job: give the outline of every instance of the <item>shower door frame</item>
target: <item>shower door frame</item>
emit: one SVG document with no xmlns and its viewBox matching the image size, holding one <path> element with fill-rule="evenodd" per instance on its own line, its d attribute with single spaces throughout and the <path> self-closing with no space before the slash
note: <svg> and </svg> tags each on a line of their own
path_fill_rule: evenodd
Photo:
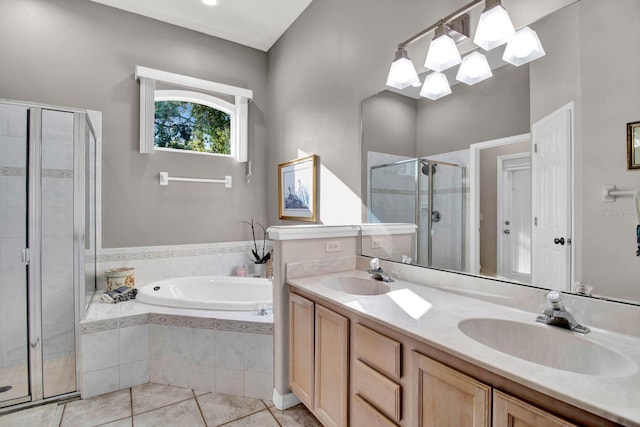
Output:
<svg viewBox="0 0 640 427">
<path fill-rule="evenodd" d="M 26 284 L 27 294 L 27 354 L 29 393 L 25 396 L 5 401 L 0 401 L 0 413 L 36 403 L 40 403 L 78 396 L 81 390 L 80 337 L 79 325 L 84 307 L 85 284 L 85 202 L 91 202 L 85 198 L 85 139 L 92 133 L 94 143 L 98 145 L 98 139 L 90 119 L 90 112 L 66 107 L 61 107 L 9 100 L 0 98 L 0 103 L 25 108 L 28 115 L 27 128 L 27 182 L 26 188 L 27 210 L 27 219 L 26 226 L 27 236 L 23 260 L 27 268 Z M 73 277 L 75 380 L 75 390 L 44 398 L 44 376 L 42 312 L 42 177 L 42 110 L 50 110 L 73 114 Z M 97 174 L 100 167 L 96 164 Z M 91 244 L 97 245 L 98 241 Z"/>
<path fill-rule="evenodd" d="M 443 165 L 455 167 L 461 169 L 462 177 L 460 184 L 460 197 L 464 198 L 462 199 L 461 237 L 460 247 L 461 255 L 461 262 L 460 271 L 463 271 L 466 262 L 465 233 L 466 226 L 465 221 L 464 180 L 466 167 L 455 163 L 437 160 L 426 157 L 419 157 L 417 163 L 416 177 L 417 181 L 416 206 L 416 223 L 418 227 L 418 233 L 416 247 L 416 258 L 419 263 L 422 249 L 420 233 L 422 229 L 421 219 L 422 215 L 421 197 L 422 191 L 422 181 L 421 177 L 422 169 L 420 166 L 423 162 L 427 164 L 429 168 L 428 181 L 428 203 L 429 211 L 427 217 L 427 267 L 440 268 L 439 266 L 433 267 L 433 258 L 432 254 L 433 242 L 432 227 L 433 229 L 433 218 L 432 220 L 434 198 L 433 187 L 434 166 L 439 165 Z"/>
</svg>

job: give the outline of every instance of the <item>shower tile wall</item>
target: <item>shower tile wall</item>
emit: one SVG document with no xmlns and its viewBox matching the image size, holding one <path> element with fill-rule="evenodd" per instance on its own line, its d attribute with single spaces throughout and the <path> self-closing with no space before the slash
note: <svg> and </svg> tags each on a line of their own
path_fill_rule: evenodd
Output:
<svg viewBox="0 0 640 427">
<path fill-rule="evenodd" d="M 468 227 L 470 211 L 466 207 L 470 206 L 469 191 L 468 166 L 470 161 L 470 153 L 468 149 L 426 157 L 430 160 L 452 163 L 467 167 L 461 187 L 465 197 L 450 197 L 455 193 L 460 193 L 460 180 L 449 173 L 437 175 L 434 191 L 434 209 L 455 213 L 464 212 L 464 228 L 450 223 L 453 218 L 449 215 L 443 216 L 441 222 L 434 225 L 433 239 L 432 243 L 434 248 L 432 264 L 439 267 L 467 271 L 469 255 Z M 422 199 L 425 206 L 421 210 L 421 224 L 428 224 L 428 195 L 424 185 Z M 460 250 L 460 242 L 464 239 L 464 257 Z M 422 248 L 426 248 L 426 236 L 421 236 L 422 242 Z M 446 228 L 446 232 L 438 233 L 439 229 Z M 426 260 L 426 249 L 422 252 Z"/>
<path fill-rule="evenodd" d="M 0 374 L 0 386 L 11 385 L 13 389 L 0 395 L 0 400 L 10 399 L 27 395 L 28 378 L 26 374 L 27 350 L 27 288 L 26 268 L 21 259 L 21 250 L 26 247 L 26 181 L 27 114 L 24 108 L 5 105 L 0 105 L 0 281 Z"/>
<path fill-rule="evenodd" d="M 42 282 L 42 299 L 47 302 L 42 305 L 43 362 L 45 366 L 43 372 L 44 396 L 52 396 L 75 390 L 75 378 L 70 381 L 73 385 L 63 384 L 55 378 L 57 369 L 48 369 L 52 364 L 64 365 L 67 376 L 75 377 L 75 321 L 73 275 L 73 168 L 74 114 L 66 112 L 42 110 L 42 246 L 41 250 Z"/>
</svg>

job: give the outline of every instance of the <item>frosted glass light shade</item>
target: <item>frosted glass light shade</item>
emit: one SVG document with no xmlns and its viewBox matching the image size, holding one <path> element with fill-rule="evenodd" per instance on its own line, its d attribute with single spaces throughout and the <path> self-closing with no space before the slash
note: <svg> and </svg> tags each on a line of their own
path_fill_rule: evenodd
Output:
<svg viewBox="0 0 640 427">
<path fill-rule="evenodd" d="M 405 49 L 398 49 L 394 60 L 390 68 L 386 85 L 400 90 L 413 85 L 420 81 L 414 65 L 409 58 Z"/>
<path fill-rule="evenodd" d="M 474 43 L 479 46 L 488 51 L 494 48 L 502 45 L 508 42 L 514 38 L 516 34 L 513 25 L 509 16 L 505 9 L 501 5 L 497 5 L 484 11 L 481 15 L 474 39 Z"/>
<path fill-rule="evenodd" d="M 431 41 L 427 54 L 425 62 L 425 67 L 434 71 L 440 72 L 461 63 L 462 61 L 454 40 L 446 34 L 442 34 Z"/>
<path fill-rule="evenodd" d="M 492 73 L 485 55 L 476 51 L 474 51 L 463 58 L 462 64 L 459 69 L 456 78 L 459 81 L 467 84 L 472 85 L 492 77 Z"/>
<path fill-rule="evenodd" d="M 545 55 L 545 52 L 535 31 L 528 27 L 524 27 L 517 31 L 515 38 L 508 43 L 502 58 L 505 61 L 517 66 L 530 62 Z"/>
<path fill-rule="evenodd" d="M 420 96 L 433 100 L 435 100 L 445 96 L 451 93 L 451 89 L 447 79 L 446 75 L 440 72 L 432 72 L 426 76 L 424 83 L 420 92 Z"/>
</svg>

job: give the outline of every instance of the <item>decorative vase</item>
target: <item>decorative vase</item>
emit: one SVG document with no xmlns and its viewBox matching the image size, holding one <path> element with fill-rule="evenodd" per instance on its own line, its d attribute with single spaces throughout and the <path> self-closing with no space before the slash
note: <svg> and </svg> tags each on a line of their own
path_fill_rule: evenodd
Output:
<svg viewBox="0 0 640 427">
<path fill-rule="evenodd" d="M 255 277 L 265 277 L 266 275 L 266 263 L 259 264 L 255 263 L 250 265 L 252 265 L 252 276 Z"/>
</svg>

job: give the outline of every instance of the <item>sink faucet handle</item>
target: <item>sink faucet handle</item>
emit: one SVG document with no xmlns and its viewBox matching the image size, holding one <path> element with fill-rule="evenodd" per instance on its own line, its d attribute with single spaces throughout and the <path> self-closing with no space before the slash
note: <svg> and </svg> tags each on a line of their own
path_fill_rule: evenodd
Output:
<svg viewBox="0 0 640 427">
<path fill-rule="evenodd" d="M 370 261 L 369 265 L 371 270 L 376 270 L 380 269 L 380 262 L 379 258 L 374 258 Z"/>
<path fill-rule="evenodd" d="M 549 304 L 551 308 L 558 309 L 562 309 L 563 307 L 562 300 L 563 302 L 563 294 L 558 291 L 553 290 L 549 292 L 548 292 L 545 297 Z"/>
</svg>

